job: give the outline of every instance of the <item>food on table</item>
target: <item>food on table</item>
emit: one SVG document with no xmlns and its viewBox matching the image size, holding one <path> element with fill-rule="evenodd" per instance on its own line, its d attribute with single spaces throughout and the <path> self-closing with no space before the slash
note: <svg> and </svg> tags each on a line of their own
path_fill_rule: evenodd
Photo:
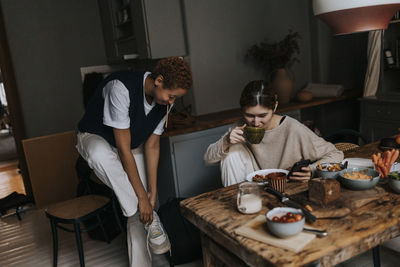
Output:
<svg viewBox="0 0 400 267">
<path fill-rule="evenodd" d="M 399 133 L 396 138 L 396 143 L 400 145 L 400 133 Z M 400 128 L 397 129 L 400 131 Z"/>
<path fill-rule="evenodd" d="M 326 166 L 322 166 L 320 162 L 319 161 L 317 162 L 318 166 L 317 168 L 322 171 L 326 171 L 333 172 L 341 171 L 342 169 L 340 165 L 340 163 L 335 163 L 327 164 Z"/>
<path fill-rule="evenodd" d="M 305 207 L 308 211 L 312 212 L 313 210 L 311 206 L 307 204 L 306 203 Z"/>
<path fill-rule="evenodd" d="M 339 198 L 340 196 L 340 184 L 337 180 L 333 179 L 315 178 L 310 180 L 308 184 L 309 192 L 309 200 L 313 202 L 321 205 L 329 203 Z"/>
<path fill-rule="evenodd" d="M 286 214 L 279 217 L 280 216 L 274 216 L 272 219 L 273 222 L 288 223 L 296 222 L 302 220 L 303 216 L 302 214 L 296 214 L 291 212 L 287 212 Z"/>
<path fill-rule="evenodd" d="M 267 177 L 265 175 L 261 175 L 257 174 L 252 178 L 253 182 L 265 182 L 267 181 Z"/>
<path fill-rule="evenodd" d="M 383 154 L 379 153 L 375 154 L 372 155 L 372 160 L 375 166 L 375 168 L 379 173 L 382 178 L 386 178 L 388 175 L 393 164 L 397 159 L 399 156 L 399 150 L 395 149 L 391 149 L 393 150 L 386 150 Z"/>
<path fill-rule="evenodd" d="M 359 172 L 355 171 L 351 172 L 344 172 L 343 177 L 345 178 L 359 180 L 371 179 L 373 177 L 370 175 L 364 174 L 366 173 L 366 169 L 365 171 L 361 171 Z"/>
<path fill-rule="evenodd" d="M 389 182 L 388 183 L 391 189 L 398 194 L 400 194 L 400 173 L 398 172 L 392 172 L 388 174 L 389 180 Z"/>
<path fill-rule="evenodd" d="M 390 172 L 388 175 L 389 178 L 397 180 L 400 180 L 400 173 L 398 172 Z"/>
</svg>

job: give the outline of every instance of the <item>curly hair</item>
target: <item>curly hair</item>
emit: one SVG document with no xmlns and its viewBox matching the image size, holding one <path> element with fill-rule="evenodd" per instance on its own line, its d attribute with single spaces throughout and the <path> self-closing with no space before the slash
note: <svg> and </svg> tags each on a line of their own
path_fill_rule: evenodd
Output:
<svg viewBox="0 0 400 267">
<path fill-rule="evenodd" d="M 154 81 L 160 74 L 163 78 L 163 82 L 164 88 L 172 89 L 181 88 L 187 90 L 192 87 L 193 82 L 192 79 L 192 74 L 188 63 L 181 57 L 170 57 L 159 60 L 154 68 L 152 73 L 150 76 Z"/>
<path fill-rule="evenodd" d="M 258 105 L 269 108 L 270 109 L 274 109 L 275 105 L 278 100 L 277 95 L 270 84 L 262 80 L 255 80 L 257 81 L 252 81 L 247 84 L 242 92 L 240 99 L 240 106 L 242 111 L 248 107 L 252 107 Z"/>
</svg>

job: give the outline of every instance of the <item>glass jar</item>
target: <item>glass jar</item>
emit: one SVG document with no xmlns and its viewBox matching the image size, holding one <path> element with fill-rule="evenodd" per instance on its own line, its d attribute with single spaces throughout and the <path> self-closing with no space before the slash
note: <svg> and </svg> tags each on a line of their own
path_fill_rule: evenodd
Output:
<svg viewBox="0 0 400 267">
<path fill-rule="evenodd" d="M 260 188 L 258 184 L 257 183 L 249 182 L 245 182 L 241 184 L 240 184 L 238 189 L 237 200 L 237 207 L 240 212 L 246 214 L 251 214 L 256 213 L 260 211 L 262 207 L 262 200 L 260 192 Z"/>
</svg>

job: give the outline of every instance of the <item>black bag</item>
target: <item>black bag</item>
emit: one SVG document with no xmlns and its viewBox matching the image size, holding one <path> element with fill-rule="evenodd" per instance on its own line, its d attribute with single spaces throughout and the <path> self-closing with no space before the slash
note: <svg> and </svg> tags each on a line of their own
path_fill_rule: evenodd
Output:
<svg viewBox="0 0 400 267">
<path fill-rule="evenodd" d="M 191 223 L 181 215 L 179 203 L 184 198 L 174 198 L 168 200 L 165 204 L 161 205 L 158 211 L 158 214 L 170 240 L 171 246 L 171 254 L 169 260 L 172 265 L 177 265 L 187 263 L 201 258 L 202 256 L 200 236 L 199 230 Z"/>
</svg>

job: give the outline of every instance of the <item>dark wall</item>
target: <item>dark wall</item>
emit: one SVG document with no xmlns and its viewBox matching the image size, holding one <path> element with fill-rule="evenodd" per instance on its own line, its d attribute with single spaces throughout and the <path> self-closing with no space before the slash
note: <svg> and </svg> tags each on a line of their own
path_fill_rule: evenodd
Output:
<svg viewBox="0 0 400 267">
<path fill-rule="evenodd" d="M 26 127 L 27 137 L 32 137 L 74 129 L 77 122 L 83 113 L 82 96 L 82 85 L 80 73 L 80 68 L 85 66 L 100 65 L 105 64 L 106 61 L 99 14 L 96 0 L 34 0 L 1 0 L 2 9 L 12 58 Z"/>
</svg>

